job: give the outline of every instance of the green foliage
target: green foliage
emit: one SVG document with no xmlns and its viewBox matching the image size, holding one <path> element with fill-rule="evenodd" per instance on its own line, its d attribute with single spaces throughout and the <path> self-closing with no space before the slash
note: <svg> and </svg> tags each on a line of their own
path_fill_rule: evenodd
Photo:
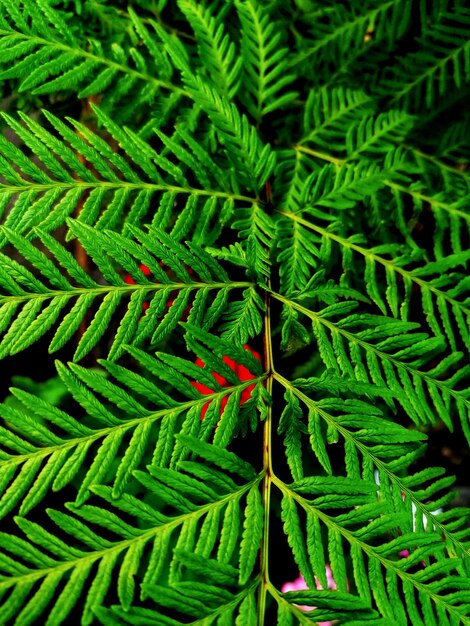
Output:
<svg viewBox="0 0 470 626">
<path fill-rule="evenodd" d="M 455 429 L 470 444 L 469 116 L 465 106 L 470 76 L 470 12 L 461 0 L 320 1 L 300 0 L 139 0 L 129 9 L 119 0 L 0 0 L 0 74 L 4 128 L 0 140 L 0 356 L 4 378 L 15 355 L 25 368 L 0 404 L 0 623 L 20 626 L 32 624 L 133 625 L 293 626 L 334 620 L 349 625 L 429 624 L 442 626 L 470 623 L 470 510 L 455 506 L 454 478 L 442 468 L 421 465 L 431 429 Z M 285 592 L 282 585 L 302 574 L 305 587 Z M 27 366 L 33 359 L 41 366 L 40 383 Z M 49 352 L 60 356 L 49 379 Z"/>
</svg>

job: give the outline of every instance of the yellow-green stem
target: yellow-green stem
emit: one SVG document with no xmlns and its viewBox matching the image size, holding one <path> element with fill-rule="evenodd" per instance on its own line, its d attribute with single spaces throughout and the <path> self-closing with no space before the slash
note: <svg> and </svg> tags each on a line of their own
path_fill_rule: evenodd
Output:
<svg viewBox="0 0 470 626">
<path fill-rule="evenodd" d="M 270 502 L 272 475 L 271 439 L 272 419 L 272 407 L 269 405 L 264 426 L 263 451 L 263 464 L 264 476 L 262 486 L 262 494 L 264 510 L 264 527 L 261 551 L 261 583 L 259 592 L 258 613 L 258 626 L 264 626 L 265 621 L 266 599 L 267 589 L 269 585 L 268 561 L 269 545 L 269 522 Z M 265 364 L 267 377 L 266 382 L 266 387 L 270 397 L 272 394 L 273 372 L 274 371 L 273 364 L 270 317 L 270 297 L 268 292 L 265 296 Z"/>
</svg>

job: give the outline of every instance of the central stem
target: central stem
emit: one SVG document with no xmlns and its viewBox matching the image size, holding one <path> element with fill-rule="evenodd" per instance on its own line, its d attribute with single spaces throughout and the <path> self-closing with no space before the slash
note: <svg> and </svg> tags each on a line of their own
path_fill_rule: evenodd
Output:
<svg viewBox="0 0 470 626">
<path fill-rule="evenodd" d="M 269 559 L 268 555 L 269 551 L 269 522 L 272 475 L 271 441 L 272 419 L 272 407 L 271 404 L 268 408 L 264 426 L 263 449 L 263 462 L 264 476 L 262 484 L 262 493 L 264 512 L 264 526 L 262 543 L 261 548 L 261 568 L 262 580 L 259 592 L 258 613 L 258 626 L 264 626 L 265 620 L 266 596 L 269 583 L 269 575 L 268 571 Z M 272 353 L 271 329 L 270 318 L 270 295 L 266 292 L 265 297 L 265 364 L 267 376 L 266 383 L 266 388 L 271 398 L 272 396 L 273 374 L 274 371 Z"/>
</svg>

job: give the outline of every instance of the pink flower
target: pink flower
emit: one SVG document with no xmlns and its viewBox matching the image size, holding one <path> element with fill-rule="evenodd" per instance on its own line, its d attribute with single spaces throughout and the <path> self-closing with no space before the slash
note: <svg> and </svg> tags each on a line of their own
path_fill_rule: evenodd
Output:
<svg viewBox="0 0 470 626">
<path fill-rule="evenodd" d="M 295 591 L 308 590 L 309 588 L 301 573 L 298 578 L 291 582 L 284 583 L 281 588 L 281 592 L 284 593 L 291 591 Z M 328 589 L 332 590 L 336 590 L 337 586 L 332 573 L 330 566 L 326 563 L 326 574 L 328 586 Z M 326 621 L 322 622 L 318 622 L 318 626 L 331 626 L 335 623 L 332 621 Z M 321 590 L 324 588 L 316 576 L 315 577 L 316 590 Z M 315 609 L 315 607 L 309 606 L 296 606 L 305 611 L 311 611 Z"/>
</svg>

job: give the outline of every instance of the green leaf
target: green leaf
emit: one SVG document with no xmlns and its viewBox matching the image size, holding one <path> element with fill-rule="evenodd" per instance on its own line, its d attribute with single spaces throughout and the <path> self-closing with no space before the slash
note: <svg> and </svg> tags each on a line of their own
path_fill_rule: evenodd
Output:
<svg viewBox="0 0 470 626">
<path fill-rule="evenodd" d="M 263 530 L 263 510 L 258 485 L 253 485 L 248 494 L 247 499 L 247 503 L 245 511 L 244 528 L 242 539 L 240 546 L 239 573 L 239 584 L 244 585 L 248 580 L 252 573 L 260 547 L 260 543 Z"/>
</svg>

